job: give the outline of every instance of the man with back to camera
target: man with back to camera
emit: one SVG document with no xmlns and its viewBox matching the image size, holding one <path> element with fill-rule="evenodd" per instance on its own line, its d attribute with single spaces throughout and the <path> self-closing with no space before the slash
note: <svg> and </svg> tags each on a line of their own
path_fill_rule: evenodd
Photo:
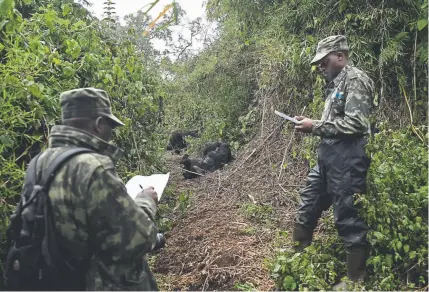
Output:
<svg viewBox="0 0 429 292">
<path fill-rule="evenodd" d="M 125 125 L 112 113 L 109 98 L 105 91 L 93 88 L 82 88 L 63 92 L 60 97 L 62 113 L 62 125 L 53 126 L 49 140 L 49 147 L 40 157 L 37 163 L 37 173 L 42 172 L 59 153 L 70 147 L 82 147 L 91 149 L 95 152 L 76 155 L 66 162 L 57 172 L 49 190 L 49 196 L 51 200 L 56 232 L 66 240 L 89 245 L 90 252 L 87 269 L 83 270 L 77 286 L 72 288 L 91 290 L 158 290 L 156 282 L 144 257 L 146 253 L 152 250 L 156 242 L 157 230 L 154 222 L 157 209 L 157 195 L 152 188 L 145 189 L 133 200 L 128 194 L 124 184 L 116 172 L 115 164 L 122 154 L 122 150 L 109 143 L 114 128 Z"/>
<path fill-rule="evenodd" d="M 362 71 L 349 65 L 348 54 L 349 49 L 345 35 L 337 35 L 327 37 L 318 43 L 316 55 L 310 65 L 317 65 L 321 73 L 327 81 L 325 105 L 321 120 L 313 120 L 303 116 L 294 117 L 301 123 L 294 126 L 296 130 L 322 137 L 322 139 L 317 151 L 318 157 L 317 165 L 309 172 L 306 185 L 300 192 L 300 202 L 294 222 L 293 235 L 293 241 L 298 243 L 297 250 L 301 250 L 311 244 L 314 229 L 323 211 L 328 209 L 331 204 L 333 205 L 335 225 L 340 236 L 345 244 L 347 257 L 347 274 L 349 279 L 353 281 L 362 281 L 365 273 L 366 260 L 369 253 L 370 245 L 366 238 L 368 230 L 368 226 L 358 214 L 358 207 L 354 205 L 354 194 L 366 192 L 366 176 L 371 161 L 365 152 L 366 139 L 371 133 L 371 125 L 370 121 L 374 108 L 374 82 Z M 335 289 L 345 288 L 345 283 L 336 284 Z"/>
</svg>

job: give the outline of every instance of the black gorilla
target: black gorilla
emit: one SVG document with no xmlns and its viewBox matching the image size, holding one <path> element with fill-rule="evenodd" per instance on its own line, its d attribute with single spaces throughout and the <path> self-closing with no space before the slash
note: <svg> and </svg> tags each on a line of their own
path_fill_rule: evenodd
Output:
<svg viewBox="0 0 429 292">
<path fill-rule="evenodd" d="M 212 172 L 223 167 L 224 165 L 233 160 L 232 154 L 229 146 L 227 143 L 219 142 L 212 142 L 206 144 L 203 151 L 203 159 L 190 159 L 188 155 L 184 155 L 179 164 L 183 164 L 185 170 L 183 174 L 186 179 L 190 179 L 200 176 L 197 174 L 191 173 L 188 171 L 204 174 L 208 172 Z"/>
<path fill-rule="evenodd" d="M 204 148 L 203 153 L 203 157 L 207 155 L 210 151 L 214 151 L 215 150 L 220 146 L 221 142 L 209 142 L 205 144 L 203 150 Z"/>
<path fill-rule="evenodd" d="M 201 159 L 190 159 L 188 154 L 185 154 L 180 161 L 180 162 L 184 167 L 185 171 L 183 173 L 184 178 L 187 179 L 191 179 L 195 178 L 199 176 L 197 173 L 204 173 L 204 171 L 201 167 L 202 163 Z"/>
<path fill-rule="evenodd" d="M 184 137 L 189 136 L 195 137 L 199 137 L 198 131 L 196 130 L 192 130 L 190 131 L 176 131 L 172 132 L 171 137 L 170 135 L 169 143 L 167 147 L 167 150 L 175 150 L 176 154 L 180 153 L 180 149 L 182 149 L 187 148 L 189 144 L 188 144 L 184 138 Z"/>
</svg>

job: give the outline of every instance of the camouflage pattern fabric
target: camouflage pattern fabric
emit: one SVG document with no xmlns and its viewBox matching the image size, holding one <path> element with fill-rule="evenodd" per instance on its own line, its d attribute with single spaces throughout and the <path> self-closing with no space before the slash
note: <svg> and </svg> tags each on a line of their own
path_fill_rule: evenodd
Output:
<svg viewBox="0 0 429 292">
<path fill-rule="evenodd" d="M 88 133 L 72 127 L 64 126 L 53 126 L 49 140 L 49 147 L 41 156 L 38 162 L 37 168 L 39 176 L 46 169 L 54 158 L 65 149 L 71 147 L 84 147 L 92 149 L 98 153 L 87 153 L 78 155 L 72 158 L 63 165 L 57 173 L 49 191 L 49 196 L 51 200 L 57 232 L 66 239 L 84 244 L 89 244 L 91 255 L 89 262 L 89 267 L 86 277 L 86 290 L 158 290 L 157 285 L 144 257 L 155 245 L 157 230 L 154 222 L 157 208 L 155 203 L 150 197 L 138 197 L 135 201 L 128 195 L 124 184 L 115 171 L 115 162 L 122 156 L 122 151 L 114 146 Z"/>
<path fill-rule="evenodd" d="M 347 65 L 331 83 L 334 88 L 328 91 L 328 95 L 325 101 L 325 105 L 321 120 L 313 120 L 312 134 L 328 138 L 333 138 L 346 135 L 363 136 L 371 133 L 371 120 L 376 105 L 374 85 L 373 81 L 362 71 L 354 67 Z"/>
<path fill-rule="evenodd" d="M 75 118 L 93 118 L 98 116 L 102 116 L 111 119 L 117 126 L 124 126 L 124 123 L 119 120 L 111 111 L 111 105 L 108 94 L 103 90 L 90 87 L 86 88 L 79 88 L 63 92 L 60 96 L 60 105 L 62 109 L 62 121 Z"/>
<path fill-rule="evenodd" d="M 346 37 L 342 35 L 333 35 L 321 40 L 318 44 L 315 57 L 314 57 L 310 63 L 312 65 L 317 63 L 330 53 L 332 52 L 341 51 L 347 51 L 350 49 L 349 48 Z"/>
</svg>

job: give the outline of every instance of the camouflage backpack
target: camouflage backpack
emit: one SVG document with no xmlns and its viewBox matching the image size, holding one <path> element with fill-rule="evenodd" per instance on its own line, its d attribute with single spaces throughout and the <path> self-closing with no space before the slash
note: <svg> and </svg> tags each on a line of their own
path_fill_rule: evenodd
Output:
<svg viewBox="0 0 429 292">
<path fill-rule="evenodd" d="M 83 148 L 68 148 L 57 156 L 42 173 L 42 178 L 37 177 L 37 162 L 40 154 L 31 160 L 27 170 L 24 185 L 19 203 L 14 213 L 11 217 L 7 232 L 7 245 L 8 251 L 4 268 L 4 282 L 6 290 L 85 290 L 85 274 L 88 262 L 88 246 L 77 242 L 72 242 L 56 235 L 51 203 L 48 194 L 50 184 L 60 166 L 71 157 L 82 153 L 93 152 L 89 149 Z"/>
</svg>

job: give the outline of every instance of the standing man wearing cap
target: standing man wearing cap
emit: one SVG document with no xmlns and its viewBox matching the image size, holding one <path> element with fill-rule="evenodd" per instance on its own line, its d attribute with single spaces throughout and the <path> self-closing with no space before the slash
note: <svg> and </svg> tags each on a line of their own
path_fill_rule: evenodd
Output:
<svg viewBox="0 0 429 292">
<path fill-rule="evenodd" d="M 107 142 L 111 139 L 113 128 L 125 125 L 112 114 L 109 98 L 105 91 L 93 88 L 80 88 L 61 93 L 62 125 L 53 126 L 49 139 L 49 147 L 40 157 L 37 162 L 37 172 L 39 176 L 59 154 L 68 148 L 79 147 L 91 149 L 93 153 L 83 153 L 72 157 L 57 171 L 49 189 L 49 197 L 51 201 L 56 233 L 67 242 L 81 244 L 88 253 L 85 266 L 81 270 L 81 277 L 72 284 L 76 287 L 65 287 L 65 289 L 90 290 L 158 290 L 157 285 L 146 261 L 144 255 L 153 249 L 156 240 L 157 230 L 154 222 L 157 209 L 157 196 L 153 189 L 145 189 L 137 197 L 135 201 L 128 195 L 124 184 L 115 171 L 115 163 L 122 155 L 122 151 Z M 67 246 L 60 246 L 64 252 L 71 252 Z"/>
<path fill-rule="evenodd" d="M 365 152 L 366 138 L 371 132 L 371 125 L 370 121 L 374 108 L 374 83 L 364 72 L 350 65 L 348 61 L 348 44 L 345 36 L 337 35 L 327 37 L 319 42 L 316 54 L 310 64 L 318 66 L 319 70 L 327 81 L 324 110 L 320 120 L 313 120 L 303 116 L 294 117 L 302 123 L 295 126 L 297 130 L 319 136 L 323 138 L 317 152 L 318 156 L 317 164 L 309 173 L 306 186 L 302 190 L 300 194 L 301 199 L 294 222 L 293 241 L 298 243 L 297 249 L 301 250 L 311 244 L 313 232 L 323 211 L 333 205 L 335 224 L 339 235 L 342 239 L 346 248 L 348 277 L 355 282 L 364 279 L 365 265 L 369 250 L 369 244 L 366 238 L 368 227 L 358 213 L 358 208 L 355 204 L 355 194 L 366 192 L 366 175 L 371 161 Z M 335 288 L 341 288 L 342 284 Z"/>
</svg>

